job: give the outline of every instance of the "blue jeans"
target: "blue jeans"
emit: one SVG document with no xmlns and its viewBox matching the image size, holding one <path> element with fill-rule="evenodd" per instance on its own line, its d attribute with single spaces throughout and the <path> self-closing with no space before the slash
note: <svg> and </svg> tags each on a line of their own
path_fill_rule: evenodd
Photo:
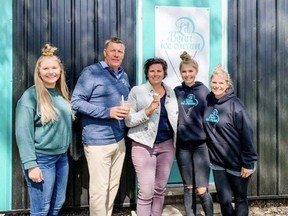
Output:
<svg viewBox="0 0 288 216">
<path fill-rule="evenodd" d="M 25 178 L 27 183 L 30 199 L 30 216 L 58 215 L 61 208 L 65 201 L 66 191 L 68 179 L 69 165 L 68 160 L 67 153 L 62 154 L 58 155 L 51 155 L 41 154 L 37 153 L 37 163 L 43 174 L 44 179 L 41 183 L 36 183 L 31 181 L 28 176 L 28 170 L 25 170 Z"/>
<path fill-rule="evenodd" d="M 239 176 L 235 176 L 226 172 L 225 170 L 213 170 L 215 184 L 221 208 L 222 215 L 225 216 L 248 216 L 249 213 L 248 204 L 247 194 L 248 186 L 251 176 L 247 178 L 243 178 Z M 235 207 L 234 209 L 232 205 L 233 199 L 234 196 Z"/>
</svg>

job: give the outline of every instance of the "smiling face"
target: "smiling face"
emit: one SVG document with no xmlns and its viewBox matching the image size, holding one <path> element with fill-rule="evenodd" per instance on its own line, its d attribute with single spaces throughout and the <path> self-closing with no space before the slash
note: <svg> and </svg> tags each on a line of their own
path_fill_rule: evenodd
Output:
<svg viewBox="0 0 288 216">
<path fill-rule="evenodd" d="M 192 66 L 192 64 L 183 64 L 181 67 L 181 76 L 183 80 L 186 85 L 191 87 L 195 82 L 196 76 L 198 72 L 195 67 Z"/>
<path fill-rule="evenodd" d="M 214 74 L 211 80 L 211 89 L 217 99 L 219 99 L 225 95 L 227 90 L 229 87 L 228 82 L 225 78 L 225 77 L 219 74 Z"/>
<path fill-rule="evenodd" d="M 61 69 L 58 61 L 57 58 L 52 56 L 53 57 L 44 57 L 39 66 L 39 76 L 43 82 L 44 86 L 47 88 L 55 88 L 56 84 L 56 83 L 60 77 L 61 71 Z"/>
<path fill-rule="evenodd" d="M 104 53 L 105 61 L 109 67 L 111 67 L 116 73 L 118 70 L 118 69 L 122 63 L 122 62 L 124 58 L 125 51 L 125 47 L 124 44 L 120 43 L 118 43 L 110 42 L 104 50 Z"/>
<path fill-rule="evenodd" d="M 158 63 L 160 64 L 156 63 L 158 64 L 154 64 L 150 65 L 149 69 L 148 70 L 147 77 L 149 81 L 152 86 L 159 84 L 161 84 L 163 79 L 164 79 L 165 75 L 164 70 L 162 64 Z"/>
</svg>

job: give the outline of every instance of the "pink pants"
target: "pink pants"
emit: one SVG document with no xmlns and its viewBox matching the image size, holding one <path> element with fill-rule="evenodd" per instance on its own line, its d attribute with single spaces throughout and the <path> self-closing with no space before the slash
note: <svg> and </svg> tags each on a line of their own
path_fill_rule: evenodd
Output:
<svg viewBox="0 0 288 216">
<path fill-rule="evenodd" d="M 137 212 L 137 216 L 161 216 L 163 208 L 164 203 L 165 193 L 167 183 L 172 165 L 174 159 L 175 149 L 171 139 L 161 143 L 155 144 L 153 148 L 140 144 L 141 143 L 132 142 L 132 158 L 133 164 L 135 168 L 138 180 L 138 189 Z"/>
</svg>

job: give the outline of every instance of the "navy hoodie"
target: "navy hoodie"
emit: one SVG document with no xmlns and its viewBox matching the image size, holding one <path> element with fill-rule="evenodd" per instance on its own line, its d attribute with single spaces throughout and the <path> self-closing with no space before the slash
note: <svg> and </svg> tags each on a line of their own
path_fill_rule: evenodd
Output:
<svg viewBox="0 0 288 216">
<path fill-rule="evenodd" d="M 217 100 L 212 92 L 208 95 L 208 104 L 204 114 L 204 122 L 207 133 L 209 139 L 208 144 L 211 163 L 234 171 L 241 171 L 241 167 L 249 169 L 254 168 L 254 162 L 257 161 L 258 157 L 253 147 L 253 134 L 252 123 L 245 107 L 238 97 L 234 93 L 234 92 L 231 88 L 224 96 Z"/>
<path fill-rule="evenodd" d="M 182 85 L 176 87 L 174 90 L 177 97 L 179 109 L 178 125 L 177 138 L 177 146 L 184 146 L 193 144 L 198 143 L 202 143 L 206 141 L 206 134 L 204 129 L 203 120 L 203 116 L 205 108 L 207 105 L 206 98 L 209 93 L 208 88 L 202 83 L 196 80 L 195 84 L 190 87 L 183 82 Z"/>
</svg>

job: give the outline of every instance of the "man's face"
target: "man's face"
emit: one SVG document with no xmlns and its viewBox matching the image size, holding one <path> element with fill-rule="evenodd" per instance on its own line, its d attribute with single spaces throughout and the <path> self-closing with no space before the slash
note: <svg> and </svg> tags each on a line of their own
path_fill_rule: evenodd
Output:
<svg viewBox="0 0 288 216">
<path fill-rule="evenodd" d="M 124 58 L 125 51 L 125 47 L 124 45 L 120 43 L 116 43 L 110 42 L 107 47 L 108 48 L 104 49 L 104 53 L 105 61 L 109 67 L 110 67 L 115 71 L 117 72 L 119 67 L 121 65 Z"/>
</svg>

